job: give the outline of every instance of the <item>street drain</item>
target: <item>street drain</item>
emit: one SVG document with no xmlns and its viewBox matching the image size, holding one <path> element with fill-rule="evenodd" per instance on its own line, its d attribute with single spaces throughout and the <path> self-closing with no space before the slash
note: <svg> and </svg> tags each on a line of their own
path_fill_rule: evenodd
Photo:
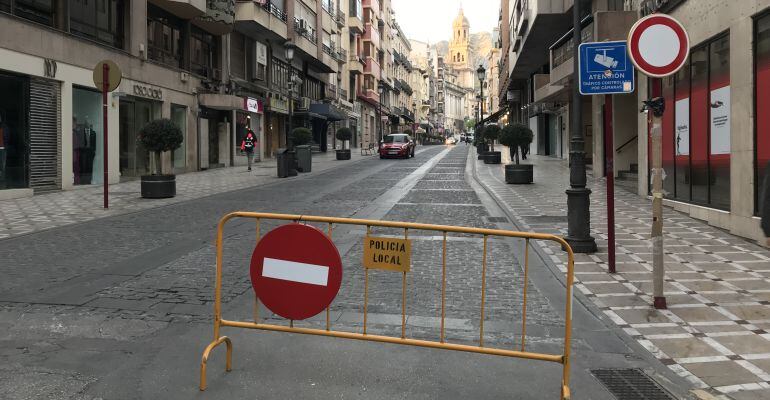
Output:
<svg viewBox="0 0 770 400">
<path fill-rule="evenodd" d="M 567 222 L 567 216 L 557 215 L 542 215 L 538 216 L 522 216 L 528 223 L 562 223 Z"/>
<path fill-rule="evenodd" d="M 498 217 L 488 216 L 490 217 L 486 217 L 487 221 L 491 223 L 505 223 L 509 222 L 508 218 L 504 217 Z"/>
<path fill-rule="evenodd" d="M 640 369 L 598 369 L 590 371 L 617 399 L 626 400 L 673 400 L 674 398 Z"/>
</svg>

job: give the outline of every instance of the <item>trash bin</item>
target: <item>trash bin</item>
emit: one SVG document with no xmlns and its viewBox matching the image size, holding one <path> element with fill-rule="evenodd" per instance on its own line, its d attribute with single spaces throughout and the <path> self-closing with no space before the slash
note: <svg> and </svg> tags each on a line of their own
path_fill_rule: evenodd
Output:
<svg viewBox="0 0 770 400">
<path fill-rule="evenodd" d="M 296 176 L 297 172 L 294 165 L 294 153 L 288 149 L 284 148 L 279 148 L 275 153 L 276 158 L 277 162 L 277 176 L 280 178 L 285 178 L 291 176 Z"/>
<path fill-rule="evenodd" d="M 295 146 L 296 159 L 299 171 L 305 173 L 311 172 L 312 166 L 312 157 L 311 146 L 306 145 Z"/>
</svg>

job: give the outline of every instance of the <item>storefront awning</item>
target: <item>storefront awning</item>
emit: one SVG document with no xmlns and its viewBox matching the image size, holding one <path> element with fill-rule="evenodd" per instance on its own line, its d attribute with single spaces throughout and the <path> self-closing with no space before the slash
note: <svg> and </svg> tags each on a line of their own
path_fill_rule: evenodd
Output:
<svg viewBox="0 0 770 400">
<path fill-rule="evenodd" d="M 345 113 L 334 105 L 326 103 L 318 103 L 310 105 L 310 112 L 313 113 L 324 116 L 326 120 L 333 122 L 347 119 Z"/>
<path fill-rule="evenodd" d="M 244 99 L 241 97 L 232 95 L 209 93 L 199 94 L 199 101 L 200 105 L 209 108 L 219 110 L 244 110 Z"/>
<path fill-rule="evenodd" d="M 504 114 L 509 110 L 506 108 L 502 108 L 491 115 L 485 119 L 483 119 L 478 123 L 483 124 L 491 122 L 495 122 Z"/>
</svg>

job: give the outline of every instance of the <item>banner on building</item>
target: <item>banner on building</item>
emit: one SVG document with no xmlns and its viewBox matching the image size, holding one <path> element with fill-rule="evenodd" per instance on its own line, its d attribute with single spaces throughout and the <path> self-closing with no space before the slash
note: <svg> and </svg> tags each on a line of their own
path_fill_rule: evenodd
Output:
<svg viewBox="0 0 770 400">
<path fill-rule="evenodd" d="M 679 100 L 675 102 L 675 147 L 677 156 L 686 155 L 690 155 L 690 109 L 689 98 Z"/>
<path fill-rule="evenodd" d="M 710 116 L 711 114 L 711 136 L 710 140 L 711 144 L 710 154 L 729 154 L 731 149 L 730 142 L 730 86 L 726 86 L 721 88 L 713 90 L 710 95 L 711 109 Z"/>
</svg>

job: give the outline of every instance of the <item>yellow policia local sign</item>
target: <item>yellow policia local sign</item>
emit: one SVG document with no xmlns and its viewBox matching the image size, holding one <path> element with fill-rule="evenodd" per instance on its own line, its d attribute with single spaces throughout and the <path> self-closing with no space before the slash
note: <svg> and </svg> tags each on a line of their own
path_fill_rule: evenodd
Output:
<svg viewBox="0 0 770 400">
<path fill-rule="evenodd" d="M 407 239 L 400 239 L 376 237 L 367 236 L 363 238 L 364 242 L 363 264 L 365 268 L 376 269 L 382 269 L 403 272 L 410 272 L 411 245 L 411 241 Z"/>
</svg>

